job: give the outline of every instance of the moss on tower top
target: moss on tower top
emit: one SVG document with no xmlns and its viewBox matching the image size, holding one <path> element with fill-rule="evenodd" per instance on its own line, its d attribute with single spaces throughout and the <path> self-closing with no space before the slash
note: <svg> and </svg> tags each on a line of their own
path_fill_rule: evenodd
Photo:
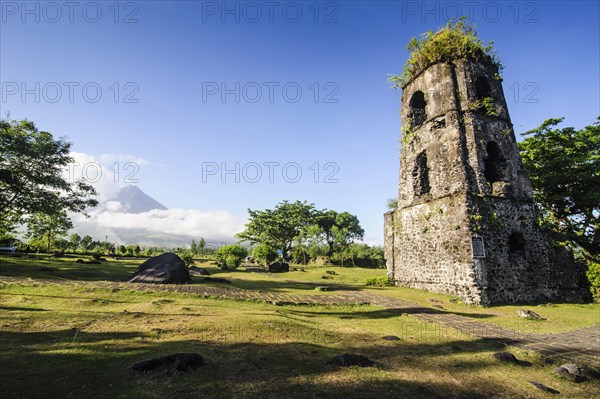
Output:
<svg viewBox="0 0 600 399">
<path fill-rule="evenodd" d="M 473 27 L 465 22 L 464 15 L 455 22 L 451 20 L 436 32 L 430 31 L 422 34 L 420 39 L 416 37 L 411 38 L 407 46 L 411 54 L 405 65 L 401 75 L 390 75 L 388 79 L 393 84 L 392 88 L 400 88 L 407 84 L 410 80 L 426 67 L 438 62 L 448 62 L 459 59 L 469 59 L 492 64 L 501 70 L 502 66 L 496 53 L 492 46 L 494 42 L 490 41 L 487 45 L 481 41 Z"/>
</svg>

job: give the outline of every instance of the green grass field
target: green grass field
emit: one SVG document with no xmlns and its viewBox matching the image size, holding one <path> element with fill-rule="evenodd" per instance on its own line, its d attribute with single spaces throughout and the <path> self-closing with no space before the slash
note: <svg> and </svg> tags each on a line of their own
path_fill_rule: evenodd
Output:
<svg viewBox="0 0 600 399">
<path fill-rule="evenodd" d="M 476 338 L 450 329 L 439 335 L 439 326 L 422 322 L 408 315 L 370 305 L 342 306 L 276 306 L 265 303 L 224 299 L 208 299 L 192 294 L 109 289 L 92 283 L 84 286 L 61 285 L 61 281 L 125 281 L 140 261 L 104 262 L 100 265 L 77 264 L 74 259 L 1 257 L 0 276 L 23 278 L 0 286 L 0 374 L 2 398 L 382 398 L 452 398 L 519 397 L 542 398 L 551 396 L 536 389 L 526 381 L 535 380 L 557 389 L 564 398 L 600 397 L 600 388 L 591 381 L 574 384 L 553 375 L 551 367 L 536 353 L 510 350 L 520 358 L 533 364 L 529 367 L 499 363 L 490 357 L 491 352 L 505 348 L 501 342 Z M 450 297 L 397 287 L 371 288 L 364 286 L 364 278 L 386 274 L 384 270 L 330 267 L 310 267 L 306 270 L 274 275 L 244 271 L 223 272 L 206 262 L 211 274 L 231 280 L 236 288 L 300 294 L 328 294 L 314 290 L 314 284 L 333 284 L 343 289 L 370 291 L 428 305 L 434 299 L 450 312 L 478 315 L 476 320 L 510 326 L 518 321 L 513 307 L 480 308 L 449 302 Z M 598 323 L 599 305 L 560 305 L 553 307 L 528 307 L 549 319 L 543 322 L 531 322 L 548 331 L 564 331 Z M 136 361 L 177 352 L 197 352 L 206 359 L 208 365 L 187 373 L 158 373 L 139 374 L 127 368 Z M 363 354 L 377 363 L 373 368 L 338 368 L 324 364 L 333 356 L 342 353 Z M 381 340 L 384 335 L 397 335 L 400 341 Z"/>
</svg>

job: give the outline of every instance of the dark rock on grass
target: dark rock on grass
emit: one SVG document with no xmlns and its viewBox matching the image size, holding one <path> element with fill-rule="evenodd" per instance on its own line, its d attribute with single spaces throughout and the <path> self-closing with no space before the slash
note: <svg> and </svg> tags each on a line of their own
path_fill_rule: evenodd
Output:
<svg viewBox="0 0 600 399">
<path fill-rule="evenodd" d="M 560 392 L 554 389 L 547 386 L 536 381 L 527 381 L 538 389 L 542 391 L 554 394 L 559 394 Z"/>
<path fill-rule="evenodd" d="M 80 259 L 78 259 L 77 258 L 76 263 L 85 263 L 84 260 Z"/>
<path fill-rule="evenodd" d="M 290 268 L 288 263 L 282 262 L 276 262 L 269 265 L 269 272 L 274 273 L 289 272 Z"/>
<path fill-rule="evenodd" d="M 231 281 L 228 280 L 223 278 L 213 277 L 206 277 L 201 281 L 204 282 L 212 282 L 217 283 L 232 284 Z"/>
<path fill-rule="evenodd" d="M 210 276 L 210 274 L 208 270 L 204 268 L 199 268 L 195 266 L 191 266 L 189 269 L 190 274 L 193 275 L 206 276 Z"/>
<path fill-rule="evenodd" d="M 315 290 L 320 291 L 333 291 L 333 288 L 334 287 L 325 285 L 326 286 L 317 286 L 316 285 Z"/>
<path fill-rule="evenodd" d="M 502 351 L 501 352 L 497 352 L 492 354 L 491 356 L 497 360 L 504 362 L 516 364 L 519 364 L 519 360 L 512 354 L 510 352 Z"/>
<path fill-rule="evenodd" d="M 336 356 L 325 364 L 343 367 L 357 366 L 360 367 L 370 367 L 374 366 L 373 361 L 361 355 L 353 354 L 344 354 Z"/>
<path fill-rule="evenodd" d="M 574 364 L 564 364 L 554 370 L 556 374 L 570 381 L 577 383 L 584 381 L 585 379 L 581 373 L 579 367 Z"/>
<path fill-rule="evenodd" d="M 327 270 L 326 273 L 332 275 L 337 275 L 337 273 L 335 271 Z"/>
<path fill-rule="evenodd" d="M 394 335 L 389 335 L 387 336 L 383 336 L 382 338 L 383 340 L 392 341 L 399 341 L 400 339 L 400 338 Z"/>
<path fill-rule="evenodd" d="M 166 253 L 147 260 L 140 265 L 134 273 L 129 282 L 144 283 L 167 284 L 183 284 L 191 282 L 191 277 L 187 267 L 180 257 L 173 253 Z"/>
<path fill-rule="evenodd" d="M 579 372 L 583 375 L 593 379 L 600 379 L 600 372 L 594 369 L 587 365 L 583 365 L 579 368 Z"/>
<path fill-rule="evenodd" d="M 205 365 L 205 361 L 199 354 L 193 353 L 177 353 L 161 357 L 144 360 L 137 362 L 130 367 L 133 371 L 144 372 L 159 370 L 165 370 L 183 372 L 196 369 L 201 366 Z"/>
</svg>

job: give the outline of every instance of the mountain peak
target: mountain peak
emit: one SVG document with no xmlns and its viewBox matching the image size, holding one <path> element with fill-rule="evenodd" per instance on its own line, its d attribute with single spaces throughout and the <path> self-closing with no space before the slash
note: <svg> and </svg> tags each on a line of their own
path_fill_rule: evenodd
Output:
<svg viewBox="0 0 600 399">
<path fill-rule="evenodd" d="M 146 194 L 137 186 L 132 185 L 128 185 L 120 189 L 120 190 L 116 197 L 110 200 L 110 202 L 116 202 L 120 203 L 122 209 L 127 213 L 141 213 L 156 209 L 163 210 L 169 209 Z"/>
</svg>

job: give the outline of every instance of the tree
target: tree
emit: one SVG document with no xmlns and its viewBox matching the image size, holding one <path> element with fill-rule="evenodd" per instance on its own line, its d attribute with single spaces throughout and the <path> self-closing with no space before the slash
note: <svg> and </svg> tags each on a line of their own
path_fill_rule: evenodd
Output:
<svg viewBox="0 0 600 399">
<path fill-rule="evenodd" d="M 190 246 L 190 250 L 193 255 L 195 255 L 198 251 L 198 247 L 194 239 L 193 238 Z"/>
<path fill-rule="evenodd" d="M 298 201 L 291 203 L 284 201 L 276 205 L 275 210 L 267 209 L 263 211 L 254 211 L 248 208 L 249 216 L 249 221 L 245 226 L 245 230 L 235 236 L 240 240 L 247 241 L 253 244 L 258 244 L 263 243 L 282 251 L 282 257 L 287 260 L 295 238 L 308 226 L 315 223 L 315 216 L 316 212 L 313 204 L 308 204 L 305 200 L 304 202 Z"/>
<path fill-rule="evenodd" d="M 357 217 L 347 212 L 343 212 L 339 213 L 332 210 L 321 211 L 317 216 L 317 223 L 321 230 L 325 241 L 329 248 L 326 256 L 332 256 L 336 249 L 343 249 L 355 240 L 362 239 L 365 232 L 361 227 Z"/>
<path fill-rule="evenodd" d="M 80 245 L 83 250 L 86 251 L 90 250 L 92 247 L 93 241 L 94 241 L 92 237 L 88 235 L 84 235 L 80 242 Z"/>
<path fill-rule="evenodd" d="M 71 221 L 64 210 L 50 215 L 43 213 L 37 213 L 28 217 L 27 222 L 27 226 L 28 230 L 26 234 L 27 237 L 36 240 L 44 241 L 48 252 L 50 252 L 55 239 L 65 235 L 73 226 Z"/>
<path fill-rule="evenodd" d="M 57 212 L 67 211 L 85 213 L 85 208 L 97 205 L 97 201 L 91 198 L 96 193 L 93 187 L 82 180 L 70 182 L 65 173 L 66 169 L 74 161 L 70 154 L 71 144 L 62 138 L 55 140 L 50 133 L 38 130 L 32 121 L 12 121 L 0 120 L 0 230 L 9 231 L 27 215 L 33 215 L 37 218 L 43 214 L 58 216 Z"/>
<path fill-rule="evenodd" d="M 74 233 L 69 236 L 69 242 L 68 240 L 69 245 L 68 245 L 71 250 L 73 251 L 77 251 L 81 243 L 81 237 L 79 234 L 75 233 Z"/>
<path fill-rule="evenodd" d="M 267 266 L 276 260 L 278 255 L 276 249 L 264 243 L 261 243 L 254 247 L 252 251 L 252 255 L 258 262 L 263 264 Z"/>
<path fill-rule="evenodd" d="M 241 263 L 247 255 L 247 249 L 243 246 L 236 244 L 231 245 L 225 245 L 220 248 L 217 251 L 215 255 L 217 265 L 221 268 L 225 270 L 234 270 L 238 268 Z"/>
<path fill-rule="evenodd" d="M 539 206 L 543 224 L 558 234 L 565 240 L 576 244 L 591 256 L 596 257 L 600 256 L 600 237 L 598 231 L 600 224 L 600 116 L 596 123 L 579 130 L 569 127 L 558 129 L 553 127 L 562 122 L 564 118 L 546 120 L 541 126 L 525 133 L 526 139 L 519 144 L 524 166 L 530 178 L 534 192 L 534 198 Z"/>
</svg>

